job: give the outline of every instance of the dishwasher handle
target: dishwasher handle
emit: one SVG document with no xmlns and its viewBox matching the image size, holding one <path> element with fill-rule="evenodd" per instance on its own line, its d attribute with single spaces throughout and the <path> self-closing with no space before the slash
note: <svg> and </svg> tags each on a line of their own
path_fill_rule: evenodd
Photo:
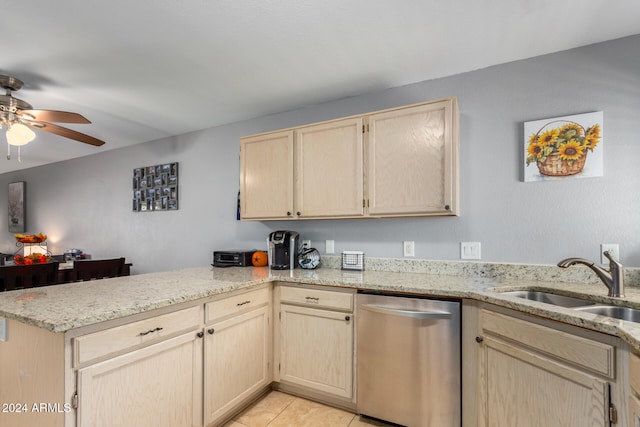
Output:
<svg viewBox="0 0 640 427">
<path fill-rule="evenodd" d="M 395 309 L 369 304 L 364 304 L 360 306 L 362 309 L 378 313 L 418 319 L 446 319 L 451 318 L 452 314 L 448 312 L 435 310 L 421 311 L 402 309 Z"/>
</svg>

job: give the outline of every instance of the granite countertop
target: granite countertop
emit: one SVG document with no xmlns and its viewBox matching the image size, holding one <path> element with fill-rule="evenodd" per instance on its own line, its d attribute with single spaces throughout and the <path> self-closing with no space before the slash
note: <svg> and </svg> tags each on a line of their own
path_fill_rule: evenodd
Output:
<svg viewBox="0 0 640 427">
<path fill-rule="evenodd" d="M 640 288 L 627 286 L 625 299 L 608 298 L 606 286 L 596 282 L 587 283 L 519 278 L 461 276 L 420 272 L 362 271 L 347 271 L 334 268 L 321 268 L 314 270 L 270 270 L 266 267 L 236 267 L 224 268 L 204 267 L 99 280 L 12 291 L 0 293 L 0 317 L 13 319 L 55 332 L 62 332 L 159 308 L 247 288 L 274 281 L 411 293 L 479 300 L 538 316 L 620 337 L 640 352 L 640 324 L 615 319 L 501 294 L 500 291 L 528 288 L 552 289 L 557 293 L 572 295 L 586 295 L 600 303 L 631 306 L 640 309 Z"/>
</svg>

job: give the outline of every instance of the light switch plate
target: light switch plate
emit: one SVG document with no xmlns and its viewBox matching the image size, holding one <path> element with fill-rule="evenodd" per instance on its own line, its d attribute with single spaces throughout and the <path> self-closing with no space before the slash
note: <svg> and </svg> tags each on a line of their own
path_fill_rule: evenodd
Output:
<svg viewBox="0 0 640 427">
<path fill-rule="evenodd" d="M 415 255 L 415 242 L 413 241 L 404 241 L 403 244 L 403 256 L 406 257 L 414 257 Z"/>
<path fill-rule="evenodd" d="M 334 254 L 335 252 L 334 240 L 326 240 L 325 243 L 325 253 L 328 254 Z"/>
<path fill-rule="evenodd" d="M 481 260 L 481 242 L 461 242 L 461 251 L 460 258 L 464 259 Z"/>
<path fill-rule="evenodd" d="M 7 320 L 4 318 L 0 318 L 0 341 L 6 342 L 7 340 Z"/>
</svg>

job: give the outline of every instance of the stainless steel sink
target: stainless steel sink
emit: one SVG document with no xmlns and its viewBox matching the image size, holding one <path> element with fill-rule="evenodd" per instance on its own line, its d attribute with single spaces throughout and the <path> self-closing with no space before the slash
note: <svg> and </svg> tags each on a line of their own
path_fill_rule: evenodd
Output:
<svg viewBox="0 0 640 427">
<path fill-rule="evenodd" d="M 575 307 L 575 310 L 615 318 L 617 319 L 635 322 L 640 322 L 640 310 L 632 308 L 626 307 L 602 305 L 593 305 L 591 306 Z"/>
<path fill-rule="evenodd" d="M 509 295 L 534 301 L 550 304 L 567 308 L 582 307 L 596 304 L 595 302 L 585 299 L 555 294 L 542 291 L 531 291 L 523 290 L 521 291 L 515 291 L 499 292 L 504 295 Z"/>
<path fill-rule="evenodd" d="M 529 290 L 518 290 L 516 291 L 510 291 L 502 292 L 498 291 L 500 294 L 513 296 L 525 299 L 549 304 L 575 310 L 613 318 L 628 321 L 640 323 L 640 309 L 610 305 L 604 305 L 601 303 L 597 303 L 588 299 L 555 294 L 550 292 Z"/>
</svg>

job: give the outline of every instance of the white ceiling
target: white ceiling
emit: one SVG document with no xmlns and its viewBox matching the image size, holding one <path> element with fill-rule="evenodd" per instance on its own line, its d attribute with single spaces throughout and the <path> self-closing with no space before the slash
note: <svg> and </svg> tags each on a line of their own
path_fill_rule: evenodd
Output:
<svg viewBox="0 0 640 427">
<path fill-rule="evenodd" d="M 0 74 L 9 74 L 26 82 L 24 88 L 13 95 L 30 103 L 34 108 L 80 112 L 94 123 L 67 126 L 107 141 L 101 149 L 41 132 L 33 142 L 22 148 L 22 163 L 17 162 L 15 150 L 11 160 L 0 159 L 0 173 L 68 159 L 318 103 L 463 72 L 640 33 L 640 0 L 139 0 L 91 1 L 87 0 L 0 0 L 1 28 Z M 5 140 L 0 132 L 0 148 Z"/>
</svg>

